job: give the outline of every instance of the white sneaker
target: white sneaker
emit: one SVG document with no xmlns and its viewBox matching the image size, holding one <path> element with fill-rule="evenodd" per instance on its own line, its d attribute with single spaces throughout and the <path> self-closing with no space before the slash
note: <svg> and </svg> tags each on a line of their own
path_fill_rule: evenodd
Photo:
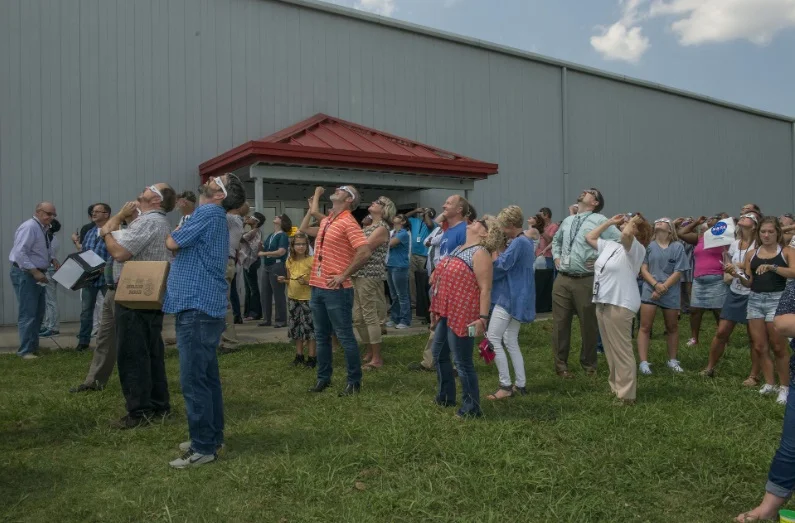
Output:
<svg viewBox="0 0 795 523">
<path fill-rule="evenodd" d="M 190 450 L 192 442 L 189 439 L 188 441 L 180 443 L 179 446 L 179 450 L 183 452 L 187 452 Z M 225 443 L 222 443 L 222 444 L 216 447 L 216 454 L 219 454 L 225 447 Z"/>
<path fill-rule="evenodd" d="M 776 386 L 775 385 L 765 384 L 759 390 L 759 394 L 762 395 L 770 395 L 776 393 L 778 390 Z"/>
<path fill-rule="evenodd" d="M 682 373 L 684 372 L 681 366 L 679 361 L 675 359 L 670 359 L 672 360 L 668 360 L 667 364 L 668 368 L 677 373 Z"/>
<path fill-rule="evenodd" d="M 783 386 L 779 388 L 779 391 L 778 396 L 776 402 L 780 405 L 785 405 L 787 404 L 788 394 L 788 387 Z"/>
<path fill-rule="evenodd" d="M 387 327 L 395 327 L 396 324 L 390 320 L 385 323 L 386 328 Z"/>
<path fill-rule="evenodd" d="M 206 455 L 198 453 L 190 449 L 185 452 L 183 456 L 170 462 L 169 465 L 174 468 L 181 469 L 200 466 L 215 461 L 217 458 L 215 454 Z"/>
<path fill-rule="evenodd" d="M 653 373 L 652 372 L 650 368 L 650 364 L 646 361 L 642 361 L 639 366 L 639 369 L 642 374 L 646 375 L 650 375 Z"/>
<path fill-rule="evenodd" d="M 410 328 L 409 326 L 401 323 L 395 326 L 396 329 L 406 329 Z"/>
<path fill-rule="evenodd" d="M 27 353 L 23 355 L 20 357 L 24 360 L 34 360 L 40 358 L 36 355 L 31 353 Z"/>
</svg>

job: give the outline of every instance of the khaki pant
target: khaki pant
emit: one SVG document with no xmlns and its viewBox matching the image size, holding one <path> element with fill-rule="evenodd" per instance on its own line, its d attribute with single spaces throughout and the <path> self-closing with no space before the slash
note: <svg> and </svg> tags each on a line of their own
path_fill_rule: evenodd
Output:
<svg viewBox="0 0 795 523">
<path fill-rule="evenodd" d="M 409 261 L 409 280 L 410 296 L 412 307 L 416 305 L 416 281 L 415 272 L 419 271 L 426 272 L 426 257 L 412 254 Z"/>
<path fill-rule="evenodd" d="M 384 287 L 385 281 L 383 280 L 379 280 L 379 286 L 377 308 L 377 313 L 379 321 L 379 326 L 384 326 L 387 320 L 387 314 L 386 295 Z"/>
<path fill-rule="evenodd" d="M 238 343 L 234 321 L 234 314 L 231 305 L 230 298 L 232 287 L 232 280 L 235 276 L 236 272 L 236 264 L 235 259 L 228 259 L 225 275 L 225 279 L 228 285 L 227 298 L 228 307 L 225 319 L 226 327 L 222 337 L 222 341 L 232 343 Z"/>
<path fill-rule="evenodd" d="M 631 335 L 632 321 L 635 315 L 632 311 L 623 307 L 606 304 L 596 304 L 596 314 L 605 354 L 609 368 L 609 382 L 611 389 L 621 400 L 635 400 L 637 387 L 637 370 Z"/>
<path fill-rule="evenodd" d="M 552 298 L 553 330 L 552 341 L 556 372 L 560 373 L 568 370 L 568 358 L 571 346 L 571 331 L 572 319 L 576 313 L 579 320 L 582 340 L 580 355 L 580 362 L 583 368 L 589 371 L 595 371 L 597 366 L 597 354 L 596 349 L 598 337 L 598 326 L 595 314 L 595 307 L 592 301 L 592 293 L 594 277 L 572 278 L 560 272 L 553 285 Z"/>
<path fill-rule="evenodd" d="M 117 357 L 116 346 L 116 335 L 114 309 L 115 303 L 115 290 L 108 290 L 105 295 L 101 311 L 99 328 L 96 341 L 96 345 L 88 373 L 84 382 L 87 386 L 98 384 L 102 387 L 106 385 L 115 366 Z"/>
<path fill-rule="evenodd" d="M 354 290 L 353 324 L 363 344 L 380 344 L 382 340 L 380 321 L 380 309 L 386 310 L 383 282 L 382 280 L 373 278 L 356 277 L 352 279 Z"/>
</svg>

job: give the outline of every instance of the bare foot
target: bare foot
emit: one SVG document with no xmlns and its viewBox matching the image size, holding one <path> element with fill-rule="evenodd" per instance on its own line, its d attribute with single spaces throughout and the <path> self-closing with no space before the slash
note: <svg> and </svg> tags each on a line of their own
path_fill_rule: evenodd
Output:
<svg viewBox="0 0 795 523">
<path fill-rule="evenodd" d="M 770 493 L 766 493 L 760 505 L 752 510 L 741 514 L 735 518 L 735 522 L 742 523 L 746 522 L 767 521 L 767 520 L 774 521 L 778 520 L 778 510 L 785 504 L 786 500 Z"/>
<path fill-rule="evenodd" d="M 372 353 L 367 353 L 362 359 L 363 362 L 366 363 L 372 360 Z"/>
</svg>

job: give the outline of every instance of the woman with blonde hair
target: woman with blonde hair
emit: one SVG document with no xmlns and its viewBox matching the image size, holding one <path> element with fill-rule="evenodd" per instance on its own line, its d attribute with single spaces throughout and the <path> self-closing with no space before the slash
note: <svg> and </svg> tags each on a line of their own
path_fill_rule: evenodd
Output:
<svg viewBox="0 0 795 523">
<path fill-rule="evenodd" d="M 652 374 L 648 360 L 649 344 L 651 330 L 658 307 L 662 309 L 667 334 L 668 356 L 667 366 L 673 371 L 679 373 L 683 371 L 677 358 L 678 346 L 678 320 L 681 303 L 679 281 L 683 272 L 688 268 L 684 248 L 678 239 L 674 224 L 670 218 L 664 217 L 654 221 L 654 239 L 649 243 L 641 269 L 641 275 L 644 281 L 641 294 L 640 325 L 637 341 L 639 357 L 641 361 L 639 367 L 641 374 Z"/>
<path fill-rule="evenodd" d="M 745 325 L 748 331 L 749 340 L 752 340 L 751 333 L 746 317 L 750 291 L 738 278 L 731 276 L 733 270 L 743 266 L 747 252 L 754 247 L 759 218 L 753 213 L 742 214 L 737 223 L 740 237 L 731 244 L 728 251 L 728 259 L 724 269 L 725 273 L 730 280 L 730 287 L 721 312 L 718 328 L 710 346 L 709 358 L 707 366 L 700 374 L 706 377 L 714 377 L 716 366 L 723 355 L 731 334 L 738 323 Z M 756 386 L 757 378 L 753 369 L 751 375 L 746 381 Z"/>
<path fill-rule="evenodd" d="M 493 265 L 493 282 L 491 300 L 493 307 L 488 327 L 487 337 L 495 352 L 495 362 L 499 375 L 499 388 L 486 399 L 495 400 L 507 398 L 517 394 L 526 394 L 526 379 L 524 363 L 518 340 L 521 323 L 530 323 L 535 319 L 534 242 L 522 232 L 523 216 L 520 206 L 512 205 L 502 210 L 497 217 L 497 222 L 509 243 L 506 249 L 501 252 L 495 251 Z M 513 388 L 505 349 L 507 349 L 514 371 L 515 381 Z"/>
<path fill-rule="evenodd" d="M 495 218 L 487 216 L 478 220 L 472 211 L 469 217 L 471 221 L 466 227 L 466 237 L 464 243 L 444 257 L 432 275 L 431 322 L 434 333 L 432 351 L 438 379 L 438 392 L 434 402 L 441 406 L 454 406 L 456 402 L 456 387 L 451 356 L 452 351 L 462 389 L 462 404 L 455 415 L 461 418 L 481 416 L 478 380 L 473 361 L 474 337 L 482 335 L 486 329 L 491 301 L 493 263 L 490 253 L 502 246 L 504 238 Z"/>
<path fill-rule="evenodd" d="M 363 344 L 366 348 L 363 370 L 372 370 L 383 366 L 381 351 L 382 335 L 379 312 L 385 309 L 384 281 L 386 280 L 386 260 L 389 236 L 389 224 L 396 210 L 393 201 L 381 195 L 367 208 L 373 223 L 363 228 L 372 254 L 362 267 L 351 276 L 354 289 L 353 322 L 354 326 Z"/>
</svg>

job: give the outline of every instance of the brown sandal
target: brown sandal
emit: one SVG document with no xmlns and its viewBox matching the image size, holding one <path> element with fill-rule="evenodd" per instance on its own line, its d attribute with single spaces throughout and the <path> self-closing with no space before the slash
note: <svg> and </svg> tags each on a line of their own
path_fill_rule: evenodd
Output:
<svg viewBox="0 0 795 523">
<path fill-rule="evenodd" d="M 759 376 L 749 376 L 746 380 L 742 382 L 742 385 L 746 387 L 753 388 L 757 387 L 760 383 L 758 377 Z"/>
<path fill-rule="evenodd" d="M 494 393 L 487 396 L 487 399 L 492 401 L 504 399 L 508 398 L 513 397 L 514 393 L 511 386 L 504 387 L 500 386 Z M 508 393 L 506 394 L 498 395 L 501 393 L 499 392 Z"/>
</svg>

